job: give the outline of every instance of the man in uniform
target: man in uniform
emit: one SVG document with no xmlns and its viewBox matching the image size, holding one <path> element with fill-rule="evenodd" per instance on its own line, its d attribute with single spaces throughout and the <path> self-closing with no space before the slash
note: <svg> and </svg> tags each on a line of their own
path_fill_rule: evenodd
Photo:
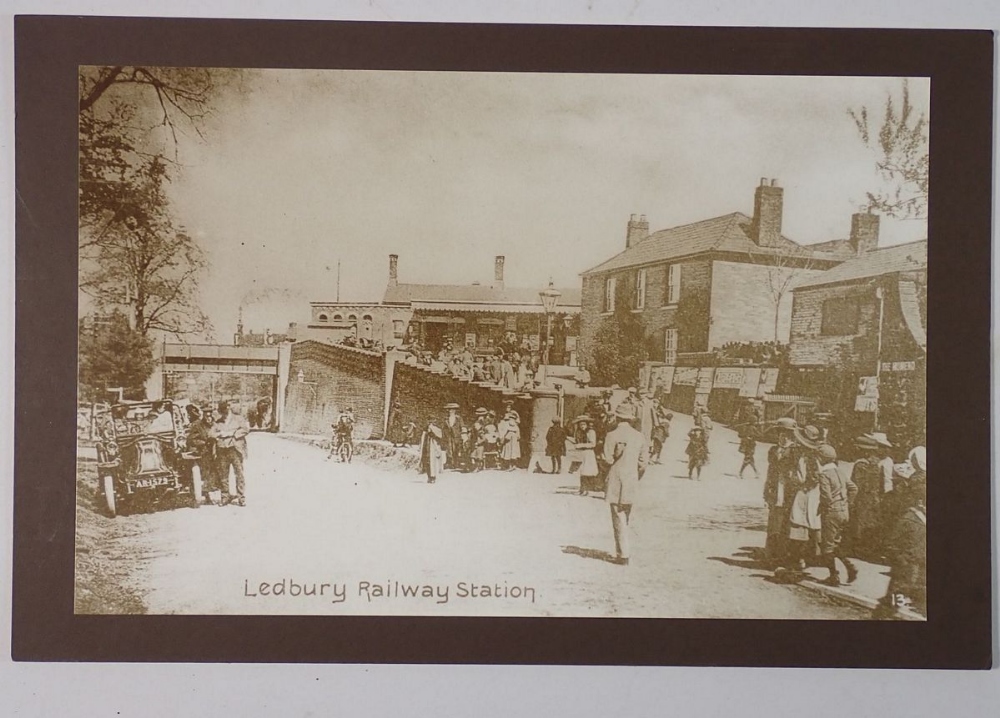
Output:
<svg viewBox="0 0 1000 718">
<path fill-rule="evenodd" d="M 615 563 L 628 566 L 630 557 L 630 546 L 628 525 L 631 511 L 638 489 L 638 483 L 645 471 L 648 459 L 646 443 L 641 433 L 630 424 L 637 418 L 630 404 L 623 402 L 615 411 L 616 427 L 605 436 L 603 454 L 604 462 L 609 465 L 605 501 L 610 508 L 616 551 Z"/>
</svg>

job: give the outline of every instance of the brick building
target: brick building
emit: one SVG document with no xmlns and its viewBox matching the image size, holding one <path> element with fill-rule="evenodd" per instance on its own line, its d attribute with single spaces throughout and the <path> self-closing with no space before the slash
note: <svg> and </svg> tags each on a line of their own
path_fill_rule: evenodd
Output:
<svg viewBox="0 0 1000 718">
<path fill-rule="evenodd" d="M 641 317 L 648 359 L 674 364 L 678 353 L 708 352 L 731 342 L 788 341 L 791 310 L 791 287 L 877 245 L 878 219 L 854 219 L 850 238 L 809 246 L 800 245 L 782 235 L 783 189 L 774 181 L 762 180 L 755 192 L 753 216 L 738 212 L 651 233 L 646 218 L 633 215 L 627 226 L 625 248 L 620 253 L 582 274 L 581 352 L 583 364 L 592 362 L 594 338 L 603 322 L 614 321 L 615 311 L 625 308 Z"/>
<path fill-rule="evenodd" d="M 824 408 L 835 413 L 843 430 L 848 436 L 877 426 L 904 446 L 923 442 L 926 420 L 927 273 L 927 240 L 870 251 L 794 287 L 789 356 L 791 367 L 778 392 L 817 397 Z M 870 387 L 867 397 L 861 390 L 863 384 Z"/>
</svg>

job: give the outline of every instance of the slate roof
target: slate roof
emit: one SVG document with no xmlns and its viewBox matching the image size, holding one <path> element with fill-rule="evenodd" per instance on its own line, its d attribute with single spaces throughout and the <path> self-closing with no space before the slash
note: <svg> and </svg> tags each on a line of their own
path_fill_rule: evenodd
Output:
<svg viewBox="0 0 1000 718">
<path fill-rule="evenodd" d="M 795 287 L 793 292 L 809 287 L 856 281 L 891 273 L 927 269 L 927 240 L 918 241 L 874 250 L 849 260 L 827 271 L 807 279 Z"/>
<path fill-rule="evenodd" d="M 852 255 L 849 245 L 827 242 L 824 251 L 815 251 L 813 247 L 800 245 L 784 236 L 780 236 L 780 246 L 776 248 L 760 247 L 750 237 L 751 218 L 739 211 L 729 214 L 656 232 L 604 262 L 582 273 L 582 276 L 661 262 L 713 251 L 745 254 L 750 253 L 757 256 L 796 254 L 805 259 L 822 259 L 834 261 L 842 261 Z"/>
<path fill-rule="evenodd" d="M 394 305 L 408 305 L 415 302 L 430 303 L 531 305 L 542 306 L 539 294 L 540 288 L 495 287 L 487 285 L 460 285 L 406 284 L 387 285 L 383 299 L 383 304 Z M 562 293 L 557 303 L 557 307 L 579 307 L 581 303 L 581 288 L 557 288 Z"/>
</svg>

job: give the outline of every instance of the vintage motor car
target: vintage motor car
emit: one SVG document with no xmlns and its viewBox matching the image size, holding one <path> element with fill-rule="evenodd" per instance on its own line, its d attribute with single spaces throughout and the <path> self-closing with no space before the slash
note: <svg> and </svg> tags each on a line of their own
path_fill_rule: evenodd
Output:
<svg viewBox="0 0 1000 718">
<path fill-rule="evenodd" d="M 189 496 L 191 505 L 198 506 L 202 495 L 201 476 L 192 466 L 197 457 L 186 450 L 186 418 L 180 406 L 169 400 L 138 402 L 121 402 L 106 406 L 94 405 L 91 426 L 92 438 L 96 443 L 99 478 L 107 508 L 111 516 L 117 516 L 125 506 L 140 498 L 155 502 L 170 494 Z"/>
</svg>

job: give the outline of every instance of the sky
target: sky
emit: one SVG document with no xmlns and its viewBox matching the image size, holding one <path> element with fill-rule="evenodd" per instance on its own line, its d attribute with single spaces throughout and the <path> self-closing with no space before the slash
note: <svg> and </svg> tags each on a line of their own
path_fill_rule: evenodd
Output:
<svg viewBox="0 0 1000 718">
<path fill-rule="evenodd" d="M 290 321 L 308 321 L 310 301 L 335 300 L 339 261 L 341 301 L 378 301 L 386 285 L 389 253 L 399 254 L 399 282 L 462 284 L 493 281 L 493 256 L 506 255 L 506 285 L 543 288 L 551 278 L 560 287 L 579 287 L 579 273 L 623 250 L 629 214 L 647 214 L 651 232 L 736 211 L 752 214 L 754 189 L 764 176 L 784 187 L 783 234 L 804 245 L 848 236 L 851 214 L 864 204 L 866 191 L 878 187 L 874 154 L 863 146 L 847 108 L 869 107 L 878 119 L 888 92 L 898 95 L 903 81 L 892 78 L 544 74 L 267 70 L 254 73 L 243 92 L 222 97 L 202 138 L 184 137 L 179 150 L 183 167 L 170 190 L 179 222 L 203 244 L 212 266 L 201 285 L 202 301 L 220 339 L 232 335 L 241 303 L 247 329 L 283 331 Z M 926 222 L 882 220 L 881 246 L 926 238 Z M 911 99 L 920 110 L 929 107 L 929 80 L 910 79 Z"/>
</svg>

